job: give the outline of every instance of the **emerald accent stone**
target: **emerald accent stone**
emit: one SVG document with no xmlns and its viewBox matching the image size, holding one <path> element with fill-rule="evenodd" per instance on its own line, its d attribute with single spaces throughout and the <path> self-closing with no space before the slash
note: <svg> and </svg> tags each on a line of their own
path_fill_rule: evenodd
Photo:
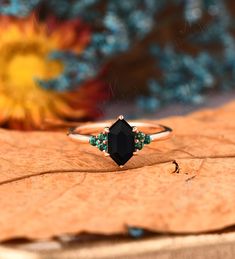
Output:
<svg viewBox="0 0 235 259">
<path fill-rule="evenodd" d="M 100 151 L 104 151 L 105 150 L 106 152 L 107 148 L 107 145 L 102 143 L 97 145 L 99 146 L 98 147 Z"/>
<path fill-rule="evenodd" d="M 109 152 L 111 158 L 119 165 L 124 165 L 133 155 L 134 150 L 135 152 L 135 134 L 133 131 L 131 126 L 123 119 L 119 119 L 110 127 L 108 135 L 108 154 Z"/>
<path fill-rule="evenodd" d="M 144 144 L 150 144 L 151 143 L 151 139 L 150 135 L 145 135 Z"/>
<path fill-rule="evenodd" d="M 135 144 L 135 148 L 139 150 L 141 150 L 143 148 L 144 144 L 144 143 L 140 141 L 136 143 Z"/>
<path fill-rule="evenodd" d="M 145 134 L 141 132 L 138 132 L 136 135 L 136 139 L 141 140 L 139 141 L 144 141 L 145 137 Z"/>
<path fill-rule="evenodd" d="M 101 143 L 102 145 L 102 141 L 98 139 L 96 139 L 96 144 L 97 148 Z"/>
<path fill-rule="evenodd" d="M 95 136 L 91 136 L 89 142 L 92 146 L 96 146 L 96 142 L 97 140 Z"/>
<path fill-rule="evenodd" d="M 101 134 L 98 134 L 97 138 L 101 141 L 107 140 L 107 134 L 99 133 Z"/>
</svg>

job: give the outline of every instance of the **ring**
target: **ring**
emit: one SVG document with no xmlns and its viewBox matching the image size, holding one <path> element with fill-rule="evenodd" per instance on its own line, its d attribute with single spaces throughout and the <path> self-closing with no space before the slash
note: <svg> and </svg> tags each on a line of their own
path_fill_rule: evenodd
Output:
<svg viewBox="0 0 235 259">
<path fill-rule="evenodd" d="M 172 129 L 168 127 L 162 125 L 151 123 L 147 123 L 132 121 L 129 124 L 122 115 L 120 115 L 115 123 L 109 126 L 104 123 L 95 123 L 79 126 L 75 128 L 69 130 L 68 135 L 71 138 L 77 140 L 81 142 L 89 143 L 93 146 L 97 147 L 99 150 L 104 152 L 105 156 L 109 156 L 121 167 L 125 166 L 124 165 L 132 156 L 137 154 L 137 152 L 143 148 L 145 144 L 149 144 L 153 141 L 163 140 L 168 138 L 172 134 Z M 139 131 L 137 127 L 152 129 L 155 132 L 151 134 L 142 133 L 144 132 Z M 90 132 L 94 131 L 96 129 L 103 129 L 102 132 L 97 135 L 91 135 Z M 89 135 L 81 133 L 85 131 L 89 133 Z"/>
</svg>

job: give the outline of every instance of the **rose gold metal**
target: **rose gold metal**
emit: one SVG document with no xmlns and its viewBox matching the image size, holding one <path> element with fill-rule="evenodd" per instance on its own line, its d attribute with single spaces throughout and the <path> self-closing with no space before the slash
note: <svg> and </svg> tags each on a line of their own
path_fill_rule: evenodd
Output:
<svg viewBox="0 0 235 259">
<path fill-rule="evenodd" d="M 151 141 L 157 141 L 164 140 L 168 138 L 172 135 L 172 129 L 169 128 L 163 125 L 152 123 L 148 123 L 133 121 L 129 121 L 131 122 L 128 122 L 131 126 L 141 128 L 150 128 L 156 131 L 156 133 L 150 134 Z M 88 130 L 101 129 L 108 128 L 106 123 L 100 122 L 102 123 L 94 123 L 82 125 L 75 128 L 69 130 L 68 135 L 71 138 L 77 140 L 81 142 L 89 143 L 89 142 L 91 135 L 86 135 L 82 134 L 83 129 L 84 130 Z M 110 123 L 110 127 L 112 124 L 114 123 Z"/>
<path fill-rule="evenodd" d="M 138 131 L 137 127 L 134 126 L 132 130 L 134 132 L 138 133 Z"/>
<path fill-rule="evenodd" d="M 111 155 L 104 150 L 103 152 L 104 152 L 105 157 L 109 157 Z"/>
<path fill-rule="evenodd" d="M 104 133 L 109 133 L 109 127 L 105 127 L 104 129 Z"/>
<path fill-rule="evenodd" d="M 118 166 L 121 168 L 122 168 L 125 166 L 123 165 Z"/>
<path fill-rule="evenodd" d="M 118 118 L 118 119 L 123 120 L 124 118 L 124 116 L 123 115 L 119 115 Z"/>
</svg>

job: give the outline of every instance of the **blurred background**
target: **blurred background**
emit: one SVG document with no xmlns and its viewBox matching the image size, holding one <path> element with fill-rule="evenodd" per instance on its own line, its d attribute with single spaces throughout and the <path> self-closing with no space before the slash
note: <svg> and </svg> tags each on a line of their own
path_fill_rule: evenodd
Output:
<svg viewBox="0 0 235 259">
<path fill-rule="evenodd" d="M 125 1 L 109 0 L 0 0 L 0 126 L 8 129 L 31 130 L 44 130 L 61 128 L 82 121 L 112 118 L 120 114 L 124 115 L 128 118 L 158 118 L 170 115 L 182 115 L 199 108 L 217 106 L 235 98 L 235 50 L 234 25 L 235 3 L 231 0 L 132 0 Z"/>
</svg>

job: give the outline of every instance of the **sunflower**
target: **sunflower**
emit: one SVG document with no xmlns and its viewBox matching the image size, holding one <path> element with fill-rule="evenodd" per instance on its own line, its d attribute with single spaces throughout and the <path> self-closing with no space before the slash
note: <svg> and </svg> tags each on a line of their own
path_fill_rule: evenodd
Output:
<svg viewBox="0 0 235 259">
<path fill-rule="evenodd" d="M 96 101 L 93 99 L 99 99 L 100 94 L 95 89 L 104 87 L 101 83 L 94 80 L 89 82 L 72 92 L 60 92 L 43 88 L 38 84 L 36 79 L 45 80 L 49 80 L 57 77 L 64 71 L 64 64 L 58 60 L 49 60 L 48 55 L 54 51 L 68 51 L 73 52 L 79 55 L 89 43 L 90 37 L 90 29 L 78 20 L 74 21 L 65 22 L 61 24 L 43 23 L 37 21 L 34 15 L 27 18 L 20 19 L 4 16 L 0 17 L 0 125 L 8 128 L 27 129 L 40 129 L 45 128 L 45 121 L 52 121 L 77 120 L 79 119 L 90 118 L 94 115 Z M 98 98 L 93 98 L 96 93 Z"/>
</svg>

